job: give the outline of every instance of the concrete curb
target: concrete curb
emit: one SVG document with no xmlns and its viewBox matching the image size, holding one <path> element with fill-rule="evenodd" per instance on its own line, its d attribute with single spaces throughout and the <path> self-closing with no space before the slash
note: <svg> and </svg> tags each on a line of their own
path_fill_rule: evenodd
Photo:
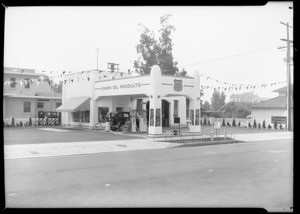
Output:
<svg viewBox="0 0 300 214">
<path fill-rule="evenodd" d="M 212 141 L 202 142 L 186 143 L 181 143 L 181 144 L 177 146 L 173 146 L 176 147 L 186 147 L 203 146 L 211 145 L 228 144 L 241 143 L 245 143 L 245 141 L 231 140 L 223 140 L 221 141 Z"/>
</svg>

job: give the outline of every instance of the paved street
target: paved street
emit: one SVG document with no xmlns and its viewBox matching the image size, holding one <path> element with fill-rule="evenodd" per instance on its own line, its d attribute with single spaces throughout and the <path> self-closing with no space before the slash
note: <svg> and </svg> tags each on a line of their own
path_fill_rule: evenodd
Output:
<svg viewBox="0 0 300 214">
<path fill-rule="evenodd" d="M 292 139 L 288 140 L 279 140 L 210 146 L 188 147 L 93 154 L 35 158 L 5 159 L 5 178 L 7 207 L 122 207 L 158 207 L 215 207 L 263 207 L 271 211 L 291 211 L 293 187 L 293 150 Z"/>
</svg>

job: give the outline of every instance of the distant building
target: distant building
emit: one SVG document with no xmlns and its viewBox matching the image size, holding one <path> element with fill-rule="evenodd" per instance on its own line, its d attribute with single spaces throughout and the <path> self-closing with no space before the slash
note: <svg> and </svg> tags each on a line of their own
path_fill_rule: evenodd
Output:
<svg viewBox="0 0 300 214">
<path fill-rule="evenodd" d="M 267 98 L 262 98 L 254 94 L 254 92 L 247 92 L 249 93 L 237 94 L 232 94 L 230 97 L 230 102 L 237 102 L 249 104 L 249 105 L 259 103 L 262 101 L 267 100 Z"/>
<path fill-rule="evenodd" d="M 287 86 L 283 87 L 273 91 L 273 92 L 277 92 L 279 96 L 276 97 L 262 102 L 255 105 L 251 106 L 251 115 L 253 119 L 260 120 L 265 120 L 266 124 L 270 124 L 274 125 L 274 121 L 277 120 L 278 124 L 282 123 L 285 128 L 288 113 L 287 108 Z M 292 96 L 291 109 L 292 107 L 291 124 L 293 124 L 293 96 Z M 293 87 L 291 87 L 292 89 L 292 93 L 293 95 Z"/>
<path fill-rule="evenodd" d="M 40 73 L 36 73 L 34 69 L 14 68 L 4 67 L 3 108 L 3 118 L 9 118 L 12 116 L 15 118 L 26 118 L 30 116 L 33 118 L 44 118 L 45 116 L 54 117 L 58 116 L 58 112 L 56 110 L 62 103 L 61 97 L 61 93 L 52 93 L 50 83 L 44 80 L 48 78 L 45 74 Z"/>
</svg>

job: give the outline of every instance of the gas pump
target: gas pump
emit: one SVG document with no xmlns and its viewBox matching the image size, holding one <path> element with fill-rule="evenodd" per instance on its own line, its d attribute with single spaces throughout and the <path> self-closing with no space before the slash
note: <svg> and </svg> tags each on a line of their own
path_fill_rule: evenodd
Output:
<svg viewBox="0 0 300 214">
<path fill-rule="evenodd" d="M 131 132 L 136 132 L 136 112 L 137 111 L 133 110 L 130 112 L 131 124 Z"/>
<path fill-rule="evenodd" d="M 146 110 L 142 110 L 139 114 L 139 131 L 147 131 L 147 115 Z"/>
</svg>

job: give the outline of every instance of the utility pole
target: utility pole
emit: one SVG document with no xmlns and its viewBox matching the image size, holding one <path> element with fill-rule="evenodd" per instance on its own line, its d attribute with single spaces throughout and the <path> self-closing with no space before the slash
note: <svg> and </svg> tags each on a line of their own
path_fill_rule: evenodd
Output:
<svg viewBox="0 0 300 214">
<path fill-rule="evenodd" d="M 291 116 L 291 95 L 292 97 L 291 90 L 291 83 L 290 66 L 291 62 L 290 49 L 291 45 L 290 44 L 294 42 L 290 40 L 289 39 L 289 28 L 292 28 L 287 21 L 287 23 L 279 22 L 282 24 L 286 26 L 287 28 L 287 39 L 279 39 L 282 41 L 286 41 L 287 43 L 287 54 L 286 58 L 287 68 L 287 110 L 288 114 L 287 121 L 287 127 L 288 131 L 292 131 Z"/>
<path fill-rule="evenodd" d="M 97 71 L 98 69 L 98 57 L 99 49 L 97 47 L 96 51 L 97 57 Z"/>
</svg>

